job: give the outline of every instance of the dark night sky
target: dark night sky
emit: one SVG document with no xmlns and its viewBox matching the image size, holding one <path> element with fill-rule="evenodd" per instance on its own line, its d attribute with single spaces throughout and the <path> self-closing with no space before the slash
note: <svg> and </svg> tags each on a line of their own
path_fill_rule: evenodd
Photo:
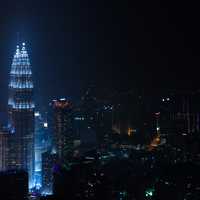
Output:
<svg viewBox="0 0 200 200">
<path fill-rule="evenodd" d="M 17 32 L 21 32 L 21 36 L 27 43 L 28 49 L 34 73 L 34 77 L 36 89 L 36 98 L 39 103 L 46 103 L 50 98 L 61 96 L 79 97 L 81 92 L 89 83 L 93 82 L 105 87 L 118 88 L 122 89 L 127 88 L 144 88 L 149 91 L 156 88 L 164 90 L 170 88 L 199 88 L 199 79 L 198 69 L 200 65 L 199 57 L 200 53 L 199 16 L 198 6 L 188 2 L 184 4 L 183 1 L 150 1 L 135 1 L 87 0 L 76 0 L 50 1 L 43 0 L 30 2 L 32 1 L 7 1 L 1 2 L 0 11 L 0 100 L 5 102 L 7 95 L 7 74 L 10 68 L 12 56 L 15 49 L 17 38 Z"/>
</svg>

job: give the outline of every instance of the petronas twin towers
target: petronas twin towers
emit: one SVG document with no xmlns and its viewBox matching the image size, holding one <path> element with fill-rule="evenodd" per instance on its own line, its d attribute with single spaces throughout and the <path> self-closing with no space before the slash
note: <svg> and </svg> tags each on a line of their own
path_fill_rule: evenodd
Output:
<svg viewBox="0 0 200 200">
<path fill-rule="evenodd" d="M 7 162 L 7 169 L 21 169 L 26 170 L 29 174 L 29 183 L 32 181 L 34 169 L 34 109 L 35 107 L 33 99 L 33 87 L 32 72 L 28 54 L 27 52 L 25 43 L 22 43 L 21 49 L 18 45 L 16 49 L 11 67 L 10 75 L 9 88 L 8 110 L 9 114 L 9 123 L 10 135 L 8 143 L 9 147 L 9 150 Z"/>
</svg>

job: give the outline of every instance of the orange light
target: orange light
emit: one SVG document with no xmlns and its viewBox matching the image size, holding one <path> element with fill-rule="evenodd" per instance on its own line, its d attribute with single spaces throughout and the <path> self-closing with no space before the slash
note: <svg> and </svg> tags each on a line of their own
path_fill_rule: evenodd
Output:
<svg viewBox="0 0 200 200">
<path fill-rule="evenodd" d="M 128 128 L 128 136 L 129 136 L 133 135 L 134 129 L 130 128 Z"/>
</svg>

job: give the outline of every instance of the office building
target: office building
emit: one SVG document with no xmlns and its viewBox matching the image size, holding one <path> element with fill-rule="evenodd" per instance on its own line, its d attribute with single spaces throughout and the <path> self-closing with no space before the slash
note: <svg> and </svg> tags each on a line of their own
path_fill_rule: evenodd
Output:
<svg viewBox="0 0 200 200">
<path fill-rule="evenodd" d="M 62 159 L 67 155 L 73 145 L 73 139 L 74 141 L 73 134 L 73 122 L 72 103 L 68 100 L 64 98 L 56 100 L 53 100 L 51 105 L 53 110 L 53 151 L 56 152 L 59 158 Z"/>
<path fill-rule="evenodd" d="M 41 114 L 40 112 L 36 111 L 35 114 L 35 133 L 34 144 L 35 150 L 34 148 L 35 158 L 35 162 L 34 166 L 35 171 L 34 176 L 34 182 L 37 187 L 40 187 L 41 185 L 42 164 L 42 153 L 47 152 L 49 147 L 48 140 L 48 124 L 46 120 Z"/>
<path fill-rule="evenodd" d="M 50 194 L 52 193 L 53 175 L 53 168 L 57 161 L 57 155 L 52 153 L 53 152 L 48 151 L 42 154 L 42 191 L 43 191 L 42 193 L 46 195 L 46 194 Z"/>
</svg>

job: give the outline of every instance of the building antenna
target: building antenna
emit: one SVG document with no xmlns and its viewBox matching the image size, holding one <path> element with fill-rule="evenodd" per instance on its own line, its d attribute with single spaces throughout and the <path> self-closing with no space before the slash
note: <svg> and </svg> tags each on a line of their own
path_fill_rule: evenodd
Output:
<svg viewBox="0 0 200 200">
<path fill-rule="evenodd" d="M 20 43 L 20 32 L 17 32 L 17 45 L 21 44 Z"/>
</svg>

